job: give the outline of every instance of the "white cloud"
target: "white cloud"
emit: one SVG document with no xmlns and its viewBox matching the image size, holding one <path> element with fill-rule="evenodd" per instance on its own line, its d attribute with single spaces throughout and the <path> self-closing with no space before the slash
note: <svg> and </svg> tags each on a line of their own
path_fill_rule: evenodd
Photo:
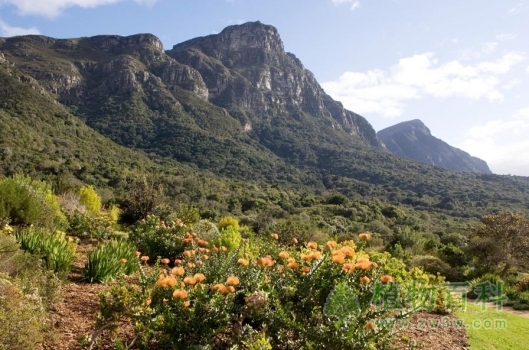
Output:
<svg viewBox="0 0 529 350">
<path fill-rule="evenodd" d="M 519 110 L 510 117 L 501 119 L 497 119 L 489 121 L 482 125 L 478 125 L 471 128 L 467 133 L 463 144 L 461 148 L 473 155 L 487 160 L 490 167 L 493 172 L 502 174 L 513 173 L 529 176 L 529 141 L 525 136 L 529 130 L 529 107 Z"/>
<path fill-rule="evenodd" d="M 40 34 L 40 32 L 36 27 L 24 28 L 11 26 L 2 20 L 0 20 L 0 36 L 5 37 L 34 34 Z"/>
<path fill-rule="evenodd" d="M 503 95 L 499 90 L 500 82 L 499 75 L 508 72 L 512 66 L 523 60 L 525 56 L 515 53 L 507 53 L 501 58 L 495 61 L 482 62 L 472 65 L 465 65 L 455 60 L 440 64 L 433 53 L 428 52 L 400 59 L 398 63 L 387 70 L 376 69 L 365 72 L 345 72 L 335 81 L 326 82 L 321 85 L 333 98 L 342 102 L 347 108 L 359 113 L 375 113 L 390 118 L 402 115 L 406 106 L 406 101 L 431 96 L 441 99 L 452 97 L 457 97 L 475 100 L 484 98 L 490 101 L 503 101 Z"/>
<path fill-rule="evenodd" d="M 69 7 L 74 7 L 76 6 L 84 8 L 93 8 L 99 6 L 112 4 L 123 1 L 131 1 L 129 0 L 45 0 L 47 1 L 39 0 L 0 0 L 0 5 L 12 5 L 16 7 L 21 14 L 25 15 L 29 14 L 34 15 L 40 15 L 51 18 L 56 17 L 61 14 L 63 10 Z M 136 3 L 151 6 L 155 4 L 158 0 L 134 0 Z"/>
<path fill-rule="evenodd" d="M 361 4 L 359 0 L 331 0 L 333 4 L 338 5 L 347 4 L 351 4 L 351 10 L 353 11 L 361 7 Z"/>
<path fill-rule="evenodd" d="M 516 38 L 517 38 L 517 34 L 513 33 L 503 33 L 495 36 L 496 40 L 500 41 L 504 41 L 513 40 Z"/>
<path fill-rule="evenodd" d="M 529 73 L 529 65 L 526 69 L 526 72 Z"/>
<path fill-rule="evenodd" d="M 506 14 L 516 14 L 520 12 L 520 11 L 523 7 L 523 3 L 519 3 L 517 4 L 506 11 Z"/>
</svg>

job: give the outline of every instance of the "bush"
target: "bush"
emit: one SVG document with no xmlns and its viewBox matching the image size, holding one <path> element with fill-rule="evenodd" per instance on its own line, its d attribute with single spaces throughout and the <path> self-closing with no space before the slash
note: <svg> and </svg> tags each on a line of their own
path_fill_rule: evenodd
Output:
<svg viewBox="0 0 529 350">
<path fill-rule="evenodd" d="M 94 238 L 100 240 L 108 239 L 112 237 L 114 230 L 114 224 L 112 218 L 103 214 L 95 214 L 88 212 L 82 212 L 75 210 L 69 217 L 70 226 L 69 234 L 85 238 Z"/>
<path fill-rule="evenodd" d="M 167 223 L 163 222 L 159 217 L 154 216 L 150 216 L 142 220 L 133 225 L 129 233 L 129 241 L 143 254 L 154 258 L 158 257 L 167 258 L 176 258 L 183 252 L 187 244 L 183 241 L 185 233 L 188 229 L 185 224 L 178 220 Z"/>
<path fill-rule="evenodd" d="M 425 255 L 427 256 L 415 256 L 411 258 L 408 264 L 411 267 L 422 267 L 424 271 L 434 275 L 439 274 L 443 276 L 449 276 L 451 271 L 451 267 L 446 263 L 437 257 L 431 256 Z"/>
<path fill-rule="evenodd" d="M 230 225 L 220 231 L 220 237 L 213 241 L 214 244 L 220 247 L 222 246 L 227 247 L 228 251 L 232 251 L 239 247 L 242 239 L 240 232 L 237 229 Z"/>
<path fill-rule="evenodd" d="M 228 228 L 230 226 L 232 226 L 235 230 L 239 230 L 239 221 L 237 218 L 230 216 L 228 216 L 223 218 L 218 222 L 217 227 L 220 231 L 221 230 Z"/>
<path fill-rule="evenodd" d="M 136 344 L 142 348 L 157 346 L 161 348 L 197 348 L 220 349 L 247 347 L 270 349 L 309 349 L 313 348 L 350 349 L 383 348 L 388 346 L 394 333 L 393 322 L 405 317 L 413 311 L 414 299 L 406 295 L 388 301 L 379 298 L 381 292 L 409 290 L 412 281 L 429 286 L 440 280 L 418 269 L 406 270 L 404 264 L 386 254 L 375 253 L 370 257 L 364 252 L 355 252 L 349 241 L 334 247 L 332 252 L 322 246 L 287 250 L 269 239 L 262 244 L 245 243 L 233 251 L 209 249 L 199 246 L 200 238 L 190 234 L 187 238 L 192 246 L 174 268 L 158 265 L 154 272 L 141 278 L 141 291 L 126 285 L 115 286 L 101 296 L 101 307 L 98 316 L 99 329 L 116 324 L 123 317 L 129 317 L 136 326 Z M 435 309 L 435 301 L 430 301 L 429 307 Z M 386 275 L 391 270 L 392 276 Z"/>
<path fill-rule="evenodd" d="M 480 297 L 480 294 L 476 292 L 476 288 L 483 283 L 485 283 L 490 282 L 490 283 L 495 285 L 499 283 L 505 284 L 502 280 L 499 275 L 488 273 L 487 273 L 482 275 L 482 276 L 471 281 L 471 287 L 470 285 L 468 296 L 472 298 L 476 298 Z"/>
<path fill-rule="evenodd" d="M 14 176 L 16 177 L 0 180 L 0 225 L 6 223 L 10 224 L 27 226 L 32 225 L 50 228 L 64 229 L 67 225 L 67 221 L 62 211 L 58 200 L 53 194 L 49 185 L 43 182 L 33 180 L 23 176 Z"/>
<path fill-rule="evenodd" d="M 79 200 L 80 204 L 84 205 L 89 212 L 96 214 L 100 212 L 101 206 L 101 200 L 99 196 L 92 186 L 84 186 L 79 189 Z"/>
<path fill-rule="evenodd" d="M 137 271 L 139 261 L 135 254 L 135 247 L 124 241 L 109 241 L 111 242 L 99 244 L 96 249 L 88 254 L 83 274 L 85 279 L 91 283 L 96 282 L 105 283 L 110 281 L 123 274 L 130 275 Z"/>
<path fill-rule="evenodd" d="M 66 239 L 65 234 L 59 231 L 52 234 L 43 229 L 34 228 L 30 228 L 17 233 L 17 238 L 20 244 L 20 248 L 30 253 L 40 257 L 44 262 L 47 268 L 56 272 L 65 277 L 70 271 L 71 265 L 75 258 L 75 254 L 77 245 L 72 239 Z"/>
<path fill-rule="evenodd" d="M 44 340 L 45 333 L 50 326 L 43 306 L 39 299 L 38 295 L 24 294 L 19 286 L 5 274 L 0 274 L 0 314 L 0 350 L 16 350 L 33 349 Z"/>
</svg>

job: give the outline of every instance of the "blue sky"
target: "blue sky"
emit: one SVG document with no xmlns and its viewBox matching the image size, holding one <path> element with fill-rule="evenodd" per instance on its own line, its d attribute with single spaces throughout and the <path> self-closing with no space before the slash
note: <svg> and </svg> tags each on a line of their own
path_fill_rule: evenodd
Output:
<svg viewBox="0 0 529 350">
<path fill-rule="evenodd" d="M 129 35 L 139 33 L 153 33 L 161 39 L 167 49 L 178 43 L 194 37 L 217 33 L 229 25 L 258 20 L 277 27 L 287 50 L 297 55 L 308 69 L 312 71 L 327 92 L 350 109 L 366 117 L 377 130 L 405 120 L 420 119 L 428 126 L 434 135 L 486 161 L 495 173 L 529 176 L 529 36 L 529 0 L 260 0 L 0 0 L 0 37 L 37 33 L 60 38 L 66 38 L 107 34 Z"/>
</svg>

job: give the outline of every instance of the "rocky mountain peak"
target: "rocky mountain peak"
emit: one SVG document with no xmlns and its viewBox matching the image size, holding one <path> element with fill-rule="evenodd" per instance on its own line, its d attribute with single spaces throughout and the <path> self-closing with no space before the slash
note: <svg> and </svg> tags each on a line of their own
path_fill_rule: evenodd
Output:
<svg viewBox="0 0 529 350">
<path fill-rule="evenodd" d="M 256 22 L 249 22 L 239 25 L 234 25 L 226 27 L 221 33 L 197 38 L 175 45 L 172 50 L 182 50 L 193 47 L 198 48 L 206 54 L 219 60 L 224 61 L 229 57 L 241 52 L 248 52 L 248 50 L 255 50 L 272 52 L 277 53 L 284 53 L 284 46 L 282 41 L 276 28 L 270 25 L 265 25 L 258 21 Z"/>
<path fill-rule="evenodd" d="M 412 159 L 428 164 L 456 171 L 486 173 L 491 173 L 491 172 L 486 162 L 448 144 L 432 135 L 428 127 L 419 119 L 403 122 L 379 131 L 377 135 L 382 142 L 386 145 L 387 149 L 395 155 L 400 157 Z"/>
</svg>

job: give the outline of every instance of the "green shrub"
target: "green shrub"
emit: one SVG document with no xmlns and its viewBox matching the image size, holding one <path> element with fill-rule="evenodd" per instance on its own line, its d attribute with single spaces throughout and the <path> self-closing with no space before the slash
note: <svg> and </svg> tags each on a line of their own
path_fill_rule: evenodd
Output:
<svg viewBox="0 0 529 350">
<path fill-rule="evenodd" d="M 140 278 L 141 290 L 136 290 L 131 286 L 118 285 L 103 294 L 98 320 L 98 328 L 115 325 L 124 317 L 130 317 L 136 332 L 136 345 L 142 348 L 157 347 L 171 349 L 226 349 L 230 348 L 283 349 L 287 343 L 289 349 L 313 349 L 317 348 L 344 349 L 388 348 L 395 330 L 392 323 L 407 316 L 413 311 L 411 298 L 395 298 L 396 304 L 382 304 L 375 299 L 380 291 L 408 290 L 413 280 L 427 285 L 440 280 L 418 269 L 406 270 L 405 265 L 386 254 L 378 253 L 370 257 L 364 252 L 344 258 L 348 265 L 333 260 L 330 252 L 320 245 L 320 250 L 301 247 L 287 250 L 268 238 L 263 244 L 252 245 L 250 254 L 244 250 L 251 247 L 245 242 L 234 251 L 213 250 L 206 255 L 207 250 L 197 246 L 192 253 L 184 255 L 182 265 L 172 269 L 157 265 L 152 273 Z M 389 282 L 390 276 L 382 276 L 391 270 L 399 284 Z"/>
<path fill-rule="evenodd" d="M 434 275 L 438 273 L 444 276 L 449 276 L 451 269 L 450 265 L 449 265 L 440 259 L 436 257 L 427 255 L 425 256 L 419 255 L 421 256 L 415 256 L 407 263 L 411 267 L 422 267 L 424 271 L 425 271 Z"/>
<path fill-rule="evenodd" d="M 14 177 L 0 180 L 0 224 L 4 223 L 27 226 L 32 225 L 50 228 L 64 229 L 67 225 L 67 221 L 62 211 L 58 200 L 51 191 L 51 187 L 44 182 L 36 181 L 24 176 L 18 175 Z"/>
<path fill-rule="evenodd" d="M 213 241 L 214 244 L 218 246 L 222 246 L 226 247 L 230 251 L 232 251 L 239 247 L 242 239 L 240 232 L 237 229 L 230 225 L 220 231 L 220 237 Z"/>
<path fill-rule="evenodd" d="M 79 190 L 79 200 L 80 204 L 84 205 L 88 211 L 95 214 L 99 213 L 101 208 L 101 199 L 97 193 L 92 186 L 82 186 Z"/>
<path fill-rule="evenodd" d="M 494 274 L 490 273 L 485 273 L 487 274 L 484 274 L 478 278 L 472 280 L 471 283 L 469 290 L 468 296 L 472 298 L 477 298 L 481 296 L 476 292 L 476 289 L 480 284 L 489 282 L 495 285 L 499 283 L 505 284 L 502 280 L 499 275 Z"/>
<path fill-rule="evenodd" d="M 129 240 L 142 254 L 154 258 L 158 257 L 167 258 L 177 258 L 184 250 L 187 244 L 183 242 L 184 235 L 189 229 L 179 220 L 173 222 L 165 223 L 158 217 L 154 216 L 150 216 L 143 220 L 138 222 L 131 227 L 129 234 Z"/>
<path fill-rule="evenodd" d="M 18 233 L 17 238 L 19 241 L 21 249 L 42 258 L 47 268 L 58 273 L 63 277 L 67 275 L 70 270 L 72 262 L 74 261 L 77 244 L 71 239 L 66 239 L 64 232 L 57 231 L 55 234 L 50 233 L 44 229 L 34 228 L 29 228 Z"/>
<path fill-rule="evenodd" d="M 111 218 L 103 214 L 95 214 L 88 212 L 82 212 L 77 210 L 69 215 L 69 221 L 70 223 L 69 234 L 85 238 L 94 238 L 100 240 L 109 239 L 113 234 L 114 228 L 114 224 Z"/>
<path fill-rule="evenodd" d="M 99 244 L 94 251 L 88 253 L 83 274 L 85 279 L 91 283 L 96 282 L 105 283 L 110 281 L 123 274 L 130 275 L 137 271 L 138 267 L 138 259 L 135 255 L 135 248 L 127 242 L 123 241 L 109 241 L 109 242 Z"/>
<path fill-rule="evenodd" d="M 222 230 L 231 226 L 236 230 L 239 230 L 239 221 L 237 218 L 230 216 L 226 216 L 228 217 L 224 217 L 218 222 L 217 227 L 220 230 Z"/>
</svg>

